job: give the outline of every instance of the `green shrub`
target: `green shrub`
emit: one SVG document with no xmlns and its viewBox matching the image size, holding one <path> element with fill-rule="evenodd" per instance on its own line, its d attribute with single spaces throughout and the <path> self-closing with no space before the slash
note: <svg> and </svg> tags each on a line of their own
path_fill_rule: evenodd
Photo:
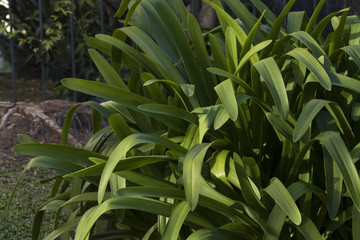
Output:
<svg viewBox="0 0 360 240">
<path fill-rule="evenodd" d="M 111 59 L 111 64 L 94 48 L 88 52 L 107 83 L 75 79 L 63 79 L 62 84 L 67 88 L 106 99 L 104 103 L 85 102 L 93 108 L 93 135 L 82 149 L 67 146 L 67 136 L 72 117 L 79 104 L 70 109 L 64 123 L 61 145 L 42 144 L 24 135 L 18 136 L 22 144 L 13 147 L 15 152 L 35 156 L 26 168 L 43 167 L 55 169 L 59 175 L 54 184 L 51 198 L 39 208 L 34 220 L 33 235 L 36 240 L 44 211 L 55 211 L 54 230 L 46 239 L 53 239 L 61 235 L 65 238 L 77 226 L 75 239 L 227 239 L 320 239 L 330 237 L 336 239 L 360 239 L 360 183 L 357 161 L 360 157 L 359 144 L 359 79 L 360 51 L 358 25 L 359 19 L 348 15 L 348 9 L 331 14 L 317 23 L 317 17 L 325 1 L 321 1 L 309 20 L 303 12 L 289 12 L 295 0 L 289 2 L 277 18 L 259 0 L 251 0 L 263 15 L 258 20 L 238 1 L 224 0 L 239 19 L 232 19 L 223 9 L 219 0 L 203 0 L 216 10 L 221 26 L 203 33 L 195 18 L 187 12 L 181 1 L 145 0 L 133 2 L 127 16 L 128 25 L 115 31 L 112 36 L 100 34 L 87 39 L 87 43 L 101 51 Z M 126 85 L 119 76 L 120 66 L 126 66 L 132 72 Z M 330 21 L 335 31 L 324 38 L 322 31 Z M 123 1 L 117 14 L 122 16 L 131 1 Z M 101 117 L 108 119 L 109 126 L 101 128 Z M 127 39 L 131 39 L 136 45 L 129 45 Z M 66 219 L 62 225 L 60 219 Z"/>
</svg>

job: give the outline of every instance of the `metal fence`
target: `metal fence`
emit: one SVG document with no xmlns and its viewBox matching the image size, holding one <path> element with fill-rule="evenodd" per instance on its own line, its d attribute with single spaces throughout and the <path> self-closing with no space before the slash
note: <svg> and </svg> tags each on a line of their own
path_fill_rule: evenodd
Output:
<svg viewBox="0 0 360 240">
<path fill-rule="evenodd" d="M 73 2 L 74 1 L 70 0 L 70 4 L 69 8 L 71 12 L 69 22 L 70 20 L 70 29 L 69 29 L 71 36 L 70 42 L 71 50 L 72 72 L 72 77 L 75 78 L 76 76 L 76 72 L 75 49 L 74 31 L 73 10 Z M 15 70 L 15 64 L 14 43 L 14 39 L 10 37 L 9 42 L 10 40 L 11 67 L 12 71 L 11 73 L 11 77 L 13 93 L 13 103 L 16 104 L 17 100 L 17 92 Z M 43 55 L 41 58 L 41 72 L 43 96 L 43 100 L 47 100 L 47 88 L 46 69 L 45 58 Z M 42 13 L 43 11 L 42 0 L 38 0 L 38 4 L 40 28 L 39 30 L 41 44 L 40 45 L 40 52 L 43 40 L 44 42 L 44 33 L 43 18 Z M 101 33 L 104 33 L 104 19 L 103 0 L 99 0 L 100 8 L 100 21 Z M 13 32 L 13 16 L 11 7 L 12 5 L 12 0 L 8 0 L 9 8 L 8 6 L 9 14 L 9 22 L 10 32 Z M 73 97 L 75 102 L 77 99 L 77 93 L 73 91 Z"/>
</svg>

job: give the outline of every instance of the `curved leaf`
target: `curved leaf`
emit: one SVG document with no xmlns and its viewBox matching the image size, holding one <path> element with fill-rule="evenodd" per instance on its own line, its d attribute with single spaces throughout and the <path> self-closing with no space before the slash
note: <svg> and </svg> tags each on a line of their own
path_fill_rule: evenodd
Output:
<svg viewBox="0 0 360 240">
<path fill-rule="evenodd" d="M 235 95 L 235 93 L 232 81 L 229 79 L 222 82 L 215 87 L 215 91 L 216 91 L 221 101 L 221 102 L 230 118 L 234 121 L 238 118 L 238 107 Z"/>
<path fill-rule="evenodd" d="M 105 193 L 106 187 L 110 179 L 112 173 L 116 167 L 119 162 L 126 157 L 126 153 L 132 148 L 137 145 L 144 143 L 155 143 L 166 147 L 177 152 L 182 155 L 185 155 L 187 152 L 187 150 L 179 145 L 166 139 L 156 136 L 148 134 L 138 133 L 139 134 L 134 134 L 127 137 L 122 141 L 120 143 L 111 154 L 106 164 L 100 179 L 98 194 L 98 202 L 101 203 Z"/>
<path fill-rule="evenodd" d="M 215 93 L 211 85 L 207 83 L 202 75 L 195 57 L 191 49 L 190 45 L 188 41 L 185 33 L 177 17 L 167 4 L 163 4 L 163 1 L 155 0 L 150 2 L 162 20 L 163 23 L 170 33 L 174 41 L 181 56 L 188 75 L 191 83 L 195 85 L 196 92 L 194 93 L 198 96 L 200 104 L 203 106 L 207 106 L 211 104 L 215 101 Z"/>
<path fill-rule="evenodd" d="M 289 123 L 276 114 L 270 113 L 266 113 L 266 117 L 275 130 L 278 132 L 287 139 L 291 141 L 292 139 L 293 134 L 294 130 L 289 124 Z"/>
<path fill-rule="evenodd" d="M 187 239 L 188 240 L 230 240 L 234 240 L 243 239 L 238 237 L 240 236 L 238 235 L 233 233 L 225 230 L 219 229 L 200 229 L 190 235 Z"/>
<path fill-rule="evenodd" d="M 331 102 L 329 101 L 318 99 L 312 99 L 306 104 L 301 113 L 294 128 L 293 141 L 296 142 L 303 136 L 309 127 L 312 121 L 321 109 L 325 106 Z"/>
<path fill-rule="evenodd" d="M 107 200 L 100 205 L 92 208 L 87 211 L 81 218 L 77 228 L 78 230 L 75 236 L 75 240 L 84 239 L 89 233 L 91 229 L 99 217 L 104 213 L 111 210 L 118 209 L 133 209 L 151 213 L 158 215 L 166 216 L 170 216 L 172 211 L 172 206 L 163 202 L 155 200 L 149 198 L 127 197 L 114 197 Z M 198 226 L 206 227 L 210 228 L 214 226 L 209 223 L 206 219 L 196 214 L 191 213 L 186 217 L 186 221 Z"/>
<path fill-rule="evenodd" d="M 270 92 L 274 100 L 281 117 L 284 119 L 286 119 L 289 112 L 289 104 L 285 86 L 280 70 L 274 58 L 271 57 L 260 61 L 254 64 L 254 66 L 258 71 L 264 80 L 269 89 Z"/>
<path fill-rule="evenodd" d="M 111 86 L 117 87 L 121 88 L 125 90 L 129 90 L 125 84 L 118 73 L 115 70 L 104 58 L 104 57 L 95 50 L 91 49 L 89 49 L 89 53 L 91 57 L 101 74 L 104 78 L 107 83 Z"/>
<path fill-rule="evenodd" d="M 186 201 L 182 201 L 175 207 L 171 214 L 164 233 L 163 235 L 163 239 L 176 240 L 178 239 L 180 230 L 187 216 L 190 211 L 190 207 Z"/>
<path fill-rule="evenodd" d="M 146 54 L 159 63 L 168 71 L 179 84 L 183 84 L 186 83 L 186 82 L 174 65 L 166 55 L 162 49 L 152 40 L 152 38 L 139 28 L 134 26 L 130 27 L 124 28 L 119 29 L 123 32 L 133 40 L 145 54 Z"/>
<path fill-rule="evenodd" d="M 110 118 L 109 119 L 109 123 L 114 132 L 120 140 L 122 140 L 133 133 L 132 131 L 124 119 L 121 114 L 112 114 Z"/>
<path fill-rule="evenodd" d="M 284 211 L 295 224 L 298 225 L 302 222 L 302 218 L 299 210 L 294 200 L 283 184 L 282 184 L 280 180 L 276 178 L 272 178 L 271 181 L 270 185 L 264 189 L 275 201 L 280 208 Z"/>
<path fill-rule="evenodd" d="M 118 163 L 114 169 L 114 172 L 129 170 L 136 169 L 150 164 L 167 161 L 175 161 L 178 159 L 160 155 L 152 155 L 150 156 L 138 156 L 130 157 L 123 159 Z M 102 162 L 95 165 L 85 168 L 82 169 L 78 171 L 67 174 L 65 177 L 78 177 L 97 176 L 101 176 L 103 170 L 105 166 L 106 162 Z M 98 159 L 91 158 L 89 159 L 93 161 Z"/>
<path fill-rule="evenodd" d="M 251 88 L 245 81 L 234 75 L 224 70 L 217 68 L 208 68 L 207 70 L 212 73 L 221 76 L 228 78 L 229 78 L 240 85 L 240 86 L 244 88 L 249 95 L 255 96 L 255 94 Z"/>
<path fill-rule="evenodd" d="M 248 61 L 249 61 L 252 56 L 256 54 L 260 51 L 267 47 L 272 41 L 273 40 L 267 40 L 258 44 L 251 48 L 250 49 L 250 50 L 245 53 L 245 54 L 241 59 L 236 69 L 234 74 L 236 74 L 244 67 L 247 62 Z"/>
<path fill-rule="evenodd" d="M 184 158 L 183 167 L 183 174 L 184 184 L 186 199 L 192 211 L 195 209 L 198 203 L 200 187 L 200 183 L 199 185 L 201 174 L 201 170 L 204 158 L 206 153 L 208 149 L 211 145 L 210 143 L 201 143 L 203 144 L 198 144 L 191 148 Z"/>
<path fill-rule="evenodd" d="M 352 46 L 348 46 L 341 48 L 343 50 L 352 58 L 359 68 L 360 68 L 360 45 L 350 45 Z"/>
<path fill-rule="evenodd" d="M 189 34 L 192 41 L 193 46 L 196 53 L 197 59 L 201 68 L 201 71 L 204 77 L 204 79 L 209 86 L 210 87 L 214 87 L 215 85 L 216 80 L 215 76 L 211 74 L 206 70 L 207 68 L 212 66 L 208 53 L 202 32 L 200 27 L 199 24 L 194 16 L 190 14 L 188 14 L 187 19 L 189 30 Z"/>
<path fill-rule="evenodd" d="M 304 64 L 316 77 L 320 83 L 322 87 L 329 91 L 331 90 L 331 81 L 323 66 L 320 64 L 318 60 L 313 57 L 308 51 L 302 48 L 295 48 L 295 49 L 287 53 L 287 55 L 289 55 L 295 58 Z"/>
<path fill-rule="evenodd" d="M 176 107 L 174 106 L 162 104 L 157 104 L 153 103 L 151 104 L 144 104 L 139 106 L 138 108 L 143 111 L 153 113 L 162 114 L 171 116 L 179 118 L 189 122 L 189 123 L 198 124 L 198 121 L 196 116 L 181 108 Z"/>
<path fill-rule="evenodd" d="M 69 221 L 68 221 L 62 225 L 58 228 L 53 231 L 44 238 L 43 240 L 49 240 L 58 239 L 62 234 L 71 230 L 79 223 L 80 219 L 80 217 L 76 217 L 78 218 L 73 219 Z"/>
<path fill-rule="evenodd" d="M 107 157 L 97 153 L 88 150 L 75 148 L 70 146 L 51 144 L 45 144 L 29 143 L 27 144 L 23 144 L 17 145 L 13 147 L 13 151 L 20 154 L 38 156 L 46 156 L 56 158 L 62 158 L 73 162 L 83 166 L 87 166 L 93 163 L 87 158 L 92 157 L 103 159 L 106 161 Z"/>
<path fill-rule="evenodd" d="M 142 96 L 132 92 L 129 92 L 119 88 L 109 86 L 103 83 L 78 79 L 62 79 L 62 84 L 73 90 L 79 91 L 106 99 L 114 101 L 134 111 L 141 112 L 138 108 L 139 105 L 150 103 L 154 103 L 154 102 Z M 163 122 L 168 126 L 173 128 L 179 131 L 184 131 L 184 123 L 178 119 L 168 116 L 162 116 L 162 115 L 147 113 L 151 116 Z"/>
<path fill-rule="evenodd" d="M 324 238 L 320 235 L 319 231 L 316 226 L 311 220 L 311 219 L 306 216 L 307 215 L 302 215 L 302 219 L 303 219 L 302 223 L 300 225 L 296 226 L 296 229 L 303 235 L 305 239 L 310 240 L 321 240 Z"/>
<path fill-rule="evenodd" d="M 359 211 L 360 207 L 360 178 L 357 170 L 353 162 L 351 155 L 344 142 L 338 133 L 329 131 L 322 133 L 316 137 L 324 146 L 336 163 L 343 177 L 348 190 L 353 202 L 355 206 Z"/>
</svg>

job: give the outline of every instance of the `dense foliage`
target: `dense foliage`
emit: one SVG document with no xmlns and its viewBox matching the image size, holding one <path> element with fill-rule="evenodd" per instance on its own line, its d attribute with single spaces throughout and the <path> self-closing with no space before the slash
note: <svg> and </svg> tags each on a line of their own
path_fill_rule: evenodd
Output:
<svg viewBox="0 0 360 240">
<path fill-rule="evenodd" d="M 238 19 L 234 19 L 224 11 L 220 1 L 203 1 L 215 9 L 220 22 L 220 26 L 203 33 L 194 17 L 188 13 L 180 0 L 145 0 L 141 1 L 123 1 L 117 14 L 122 15 L 129 6 L 124 28 L 116 29 L 112 36 L 100 34 L 86 40 L 93 48 L 89 54 L 107 83 L 76 79 L 63 79 L 62 84 L 67 88 L 106 99 L 105 103 L 85 102 L 93 108 L 93 135 L 81 150 L 67 146 L 67 136 L 72 117 L 79 104 L 70 109 L 64 123 L 61 145 L 43 144 L 25 135 L 18 136 L 22 144 L 13 147 L 15 152 L 35 156 L 25 168 L 42 167 L 55 169 L 59 174 L 54 183 L 51 198 L 39 208 L 34 220 L 33 239 L 37 238 L 44 212 L 55 211 L 54 230 L 46 239 L 54 239 L 61 235 L 65 238 L 77 226 L 75 239 L 174 239 L 321 239 L 329 237 L 336 239 L 360 239 L 360 180 L 358 172 L 360 129 L 359 77 L 360 55 L 359 18 L 348 15 L 349 9 L 333 13 L 321 20 L 317 18 L 325 0 L 321 1 L 309 19 L 304 12 L 290 12 L 295 0 L 290 0 L 277 18 L 261 1 L 251 0 L 255 7 L 263 13 L 259 20 L 255 18 L 240 1 L 224 0 Z M 130 80 L 124 83 L 118 74 L 123 65 L 131 71 Z M 321 32 L 330 23 L 335 30 L 324 39 Z M 102 128 L 102 118 L 107 119 L 108 125 Z M 104 52 L 104 58 L 97 50 Z"/>
<path fill-rule="evenodd" d="M 5 18 L 1 19 L 2 26 L 0 28 L 1 36 L 0 49 L 7 50 L 8 37 L 13 38 L 16 44 L 16 66 L 18 71 L 28 71 L 32 68 L 40 68 L 40 58 L 44 56 L 49 69 L 48 72 L 50 78 L 60 79 L 71 74 L 71 61 L 64 61 L 64 59 L 71 59 L 70 36 L 70 14 L 73 13 L 74 26 L 75 52 L 77 67 L 77 75 L 84 78 L 90 78 L 91 65 L 84 42 L 84 37 L 93 36 L 100 31 L 100 10 L 99 1 L 93 0 L 87 0 L 73 1 L 71 13 L 70 8 L 70 0 L 58 0 L 42 1 L 42 6 L 43 30 L 44 40 L 41 42 L 40 35 L 39 0 L 33 0 L 25 1 L 19 0 L 12 0 L 13 23 L 14 31 L 9 33 L 9 20 Z M 111 32 L 116 22 L 117 22 L 113 16 L 115 12 L 111 5 L 104 1 L 105 29 L 106 32 Z M 3 16 L 5 17 L 8 13 L 6 8 Z M 3 5 L 0 9 L 3 10 Z"/>
</svg>

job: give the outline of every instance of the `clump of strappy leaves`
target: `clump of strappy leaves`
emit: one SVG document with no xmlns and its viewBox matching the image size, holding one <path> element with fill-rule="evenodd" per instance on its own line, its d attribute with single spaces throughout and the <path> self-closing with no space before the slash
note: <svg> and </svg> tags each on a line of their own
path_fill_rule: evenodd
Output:
<svg viewBox="0 0 360 240">
<path fill-rule="evenodd" d="M 306 239 L 320 239 L 328 237 L 347 239 L 360 239 L 360 181 L 357 161 L 359 157 L 360 82 L 359 77 L 360 55 L 359 18 L 348 15 L 349 9 L 333 13 L 318 21 L 318 15 L 325 1 L 321 1 L 309 19 L 305 12 L 290 12 L 295 0 L 290 0 L 277 18 L 259 0 L 251 0 L 262 16 L 255 18 L 240 1 L 224 0 L 237 19 L 224 12 L 220 0 L 204 1 L 216 11 L 221 26 L 210 30 L 202 30 L 193 15 L 189 14 L 181 1 L 145 0 L 132 2 L 123 0 L 117 15 L 127 14 L 123 27 L 114 31 L 112 36 L 100 34 L 85 40 L 92 48 L 89 53 L 106 83 L 77 79 L 63 79 L 62 84 L 67 88 L 106 99 L 103 103 L 85 102 L 93 108 L 93 135 L 82 149 L 67 146 L 67 136 L 72 117 L 80 103 L 70 109 L 65 120 L 61 145 L 41 144 L 28 137 L 20 136 L 21 144 L 13 148 L 17 153 L 34 155 L 27 168 L 42 167 L 55 169 L 60 176 L 55 180 L 52 197 L 38 208 L 32 233 L 36 240 L 43 212 L 55 210 L 54 230 L 47 238 L 65 237 L 76 227 L 75 239 L 101 238 L 142 239 L 291 239 L 302 236 Z M 118 75 L 123 66 L 131 71 L 130 79 L 125 83 Z M 324 37 L 323 31 L 329 23 L 334 31 Z M 107 119 L 108 126 L 101 128 L 101 118 Z M 67 223 L 58 222 L 65 214 Z"/>
</svg>

